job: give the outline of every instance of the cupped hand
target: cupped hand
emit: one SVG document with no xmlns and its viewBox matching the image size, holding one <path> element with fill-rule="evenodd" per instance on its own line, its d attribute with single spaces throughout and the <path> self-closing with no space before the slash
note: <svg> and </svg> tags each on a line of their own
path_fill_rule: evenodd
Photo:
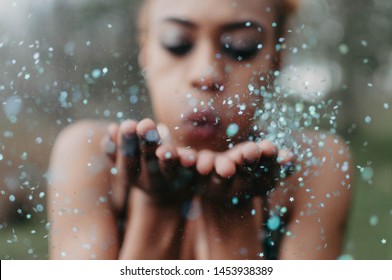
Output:
<svg viewBox="0 0 392 280">
<path fill-rule="evenodd" d="M 267 140 L 256 142 L 246 142 L 238 144 L 231 149 L 224 152 L 215 152 L 208 150 L 203 150 L 198 153 L 196 168 L 199 173 L 204 177 L 201 187 L 202 196 L 207 200 L 217 204 L 222 203 L 228 206 L 235 206 L 250 202 L 253 197 L 258 195 L 263 196 L 267 195 L 270 190 L 274 188 L 277 182 L 294 172 L 294 168 L 295 156 L 288 150 L 280 150 L 271 142 Z"/>
<path fill-rule="evenodd" d="M 196 175 L 196 152 L 191 149 L 181 148 L 175 147 L 169 143 L 163 143 L 159 134 L 156 124 L 150 119 L 145 119 L 139 122 L 128 120 L 120 124 L 111 124 L 108 128 L 108 136 L 105 142 L 105 151 L 111 160 L 113 166 L 111 170 L 113 176 L 112 191 L 113 202 L 117 209 L 123 209 L 128 197 L 130 188 L 135 186 L 141 189 L 148 194 L 151 202 L 157 205 L 175 205 L 191 198 L 194 191 L 194 179 Z"/>
</svg>

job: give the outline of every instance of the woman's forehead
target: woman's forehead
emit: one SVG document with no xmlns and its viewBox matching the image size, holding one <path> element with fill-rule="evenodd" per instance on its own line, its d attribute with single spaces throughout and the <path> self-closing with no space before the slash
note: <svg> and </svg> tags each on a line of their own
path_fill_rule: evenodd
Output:
<svg viewBox="0 0 392 280">
<path fill-rule="evenodd" d="M 274 18 L 275 8 L 272 0 L 152 0 L 150 2 L 149 13 L 152 21 L 160 21 L 166 18 L 181 18 L 192 21 L 204 21 L 222 23 L 244 20 L 271 20 Z"/>
</svg>

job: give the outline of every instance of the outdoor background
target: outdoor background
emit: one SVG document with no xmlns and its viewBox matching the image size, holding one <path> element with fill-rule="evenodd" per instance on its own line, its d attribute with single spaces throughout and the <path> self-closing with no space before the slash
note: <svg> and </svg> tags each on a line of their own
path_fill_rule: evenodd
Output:
<svg viewBox="0 0 392 280">
<path fill-rule="evenodd" d="M 84 118 L 104 119 L 116 121 L 150 115 L 149 104 L 143 85 L 143 80 L 137 65 L 137 47 L 134 40 L 135 28 L 134 24 L 138 0 L 0 0 L 0 259 L 48 259 L 48 222 L 46 212 L 46 175 L 51 148 L 58 133 L 68 124 Z M 329 100 L 338 107 L 323 108 L 334 113 L 321 115 L 321 126 L 325 129 L 334 129 L 347 140 L 352 150 L 355 167 L 355 180 L 353 186 L 353 199 L 342 258 L 367 259 L 392 259 L 392 14 L 392 0 L 303 0 L 303 5 L 292 22 L 291 40 L 286 41 L 287 57 L 282 77 L 298 77 L 285 85 L 297 96 L 315 106 Z"/>
</svg>

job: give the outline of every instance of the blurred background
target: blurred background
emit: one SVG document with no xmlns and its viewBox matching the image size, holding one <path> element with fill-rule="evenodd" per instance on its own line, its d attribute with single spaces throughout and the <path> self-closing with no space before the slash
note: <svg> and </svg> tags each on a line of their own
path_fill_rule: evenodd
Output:
<svg viewBox="0 0 392 280">
<path fill-rule="evenodd" d="M 151 115 L 142 76 L 137 65 L 137 46 L 135 40 L 135 18 L 140 0 L 0 0 L 0 259 L 48 259 L 48 223 L 46 211 L 46 176 L 51 148 L 58 133 L 67 125 L 81 119 L 90 118 L 117 121 Z M 286 58 L 280 77 L 281 85 L 308 106 L 318 106 L 322 104 L 335 104 L 323 109 L 332 111 L 320 115 L 320 125 L 343 136 L 352 149 L 355 168 L 352 204 L 342 259 L 392 259 L 392 143 L 392 55 L 392 0 L 302 0 L 303 5 L 291 21 L 291 37 L 282 44 L 286 51 Z"/>
</svg>

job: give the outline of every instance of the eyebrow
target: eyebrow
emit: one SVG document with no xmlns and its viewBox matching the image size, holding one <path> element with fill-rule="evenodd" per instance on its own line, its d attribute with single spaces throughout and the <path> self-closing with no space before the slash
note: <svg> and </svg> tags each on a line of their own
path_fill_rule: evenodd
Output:
<svg viewBox="0 0 392 280">
<path fill-rule="evenodd" d="M 263 25 L 251 20 L 246 20 L 244 21 L 234 22 L 226 24 L 223 27 L 223 29 L 228 30 L 238 29 L 247 28 L 261 28 L 262 30 L 266 30 L 265 29 L 263 26 Z"/>
<path fill-rule="evenodd" d="M 251 20 L 245 20 L 243 21 L 233 22 L 226 24 L 224 24 L 221 28 L 227 31 L 238 29 L 254 27 L 252 28 L 262 28 L 260 29 L 265 30 L 264 26 L 263 25 Z M 179 24 L 189 28 L 196 28 L 197 26 L 198 25 L 188 20 L 181 18 L 170 17 L 165 19 L 164 18 L 164 22 Z"/>
<path fill-rule="evenodd" d="M 196 28 L 197 26 L 196 24 L 192 22 L 185 19 L 179 18 L 170 17 L 165 19 L 164 18 L 164 22 L 173 23 L 179 24 L 184 26 L 187 27 L 192 28 Z"/>
</svg>

